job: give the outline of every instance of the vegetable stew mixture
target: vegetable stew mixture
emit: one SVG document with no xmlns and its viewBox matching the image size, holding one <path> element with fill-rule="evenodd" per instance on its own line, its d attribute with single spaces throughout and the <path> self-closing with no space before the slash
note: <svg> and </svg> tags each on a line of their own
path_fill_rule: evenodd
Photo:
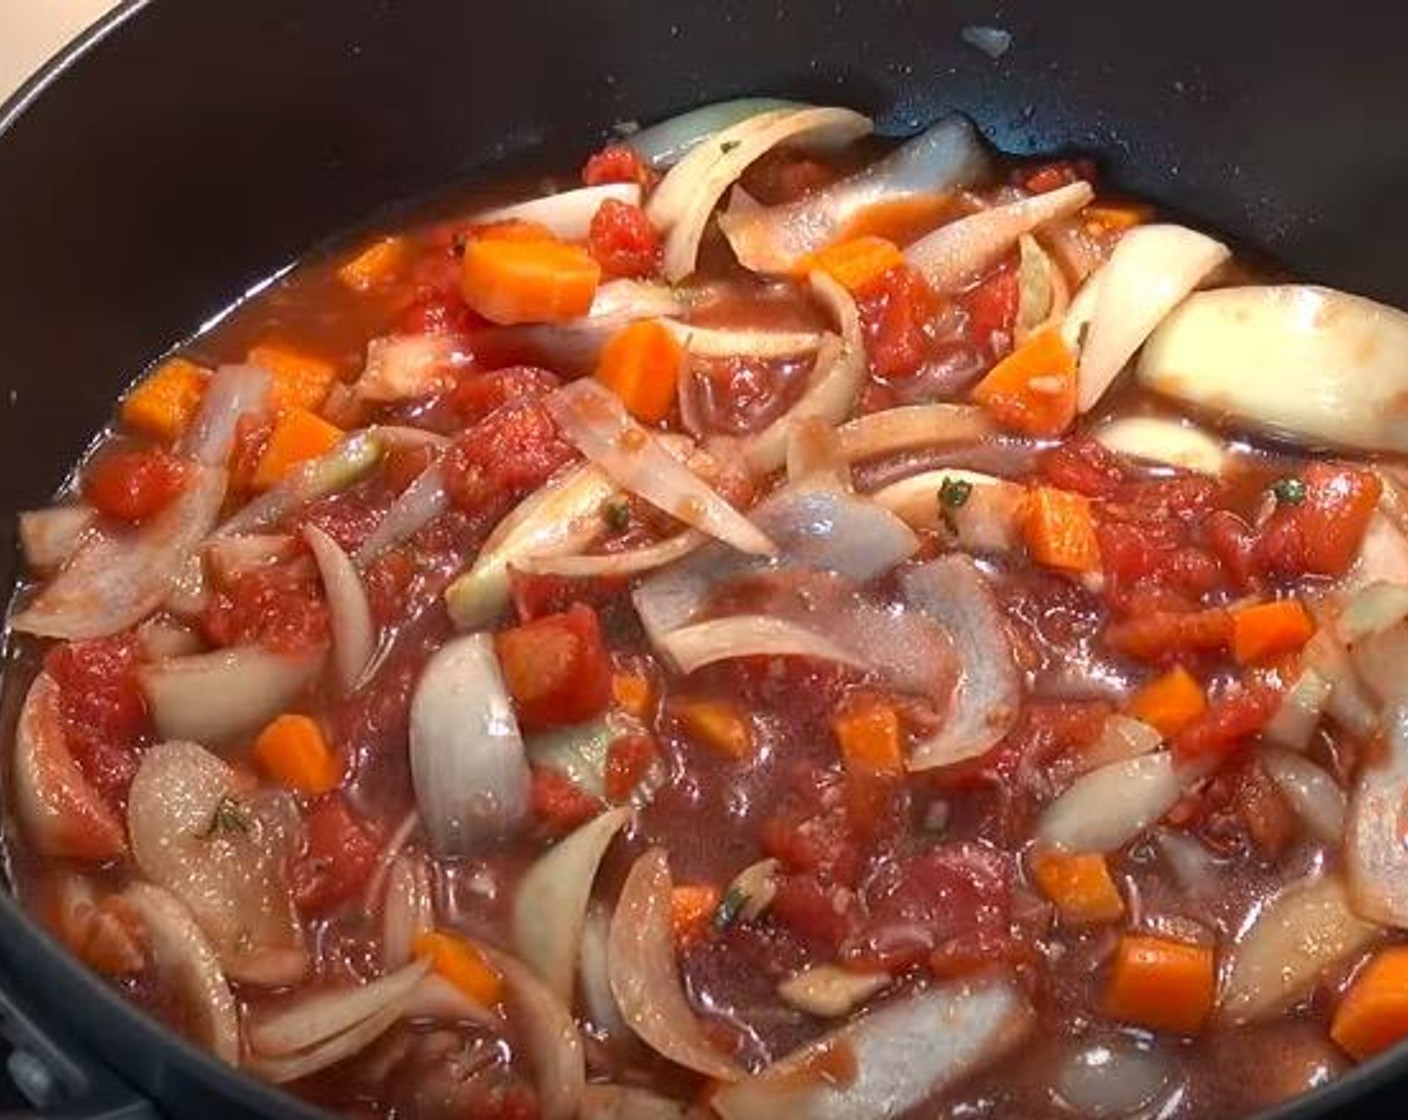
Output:
<svg viewBox="0 0 1408 1120">
<path fill-rule="evenodd" d="M 303 266 L 140 379 L 58 505 L 20 518 L 32 578 L 10 619 L 27 691 L 9 764 L 9 854 L 17 891 L 51 931 L 123 993 L 226 1062 L 350 1115 L 414 1117 L 1221 1117 L 1247 1113 L 1325 1082 L 1408 1035 L 1408 693 L 1408 316 L 1353 295 L 1269 279 L 1212 238 L 1103 190 L 1090 163 L 1004 161 L 955 116 L 894 147 L 871 138 L 871 120 L 846 109 L 745 100 L 645 128 L 590 157 L 577 184 L 497 208 L 447 207 Z"/>
</svg>

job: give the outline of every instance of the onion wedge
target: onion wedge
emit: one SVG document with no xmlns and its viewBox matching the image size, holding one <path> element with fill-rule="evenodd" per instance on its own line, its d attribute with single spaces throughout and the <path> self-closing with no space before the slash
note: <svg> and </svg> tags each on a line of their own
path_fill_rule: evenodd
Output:
<svg viewBox="0 0 1408 1120">
<path fill-rule="evenodd" d="M 1019 261 L 1018 272 L 1019 298 L 1014 333 L 1015 342 L 1018 346 L 1033 335 L 1061 321 L 1070 302 L 1070 288 L 1062 272 L 1034 237 L 1024 234 L 1018 240 Z"/>
<path fill-rule="evenodd" d="M 516 569 L 527 573 L 583 579 L 596 578 L 617 578 L 652 571 L 684 558 L 707 542 L 709 538 L 694 530 L 687 530 L 665 540 L 636 549 L 621 552 L 586 555 L 544 556 L 538 555 L 527 557 L 513 565 Z"/>
<path fill-rule="evenodd" d="M 576 554 L 592 544 L 606 530 L 602 514 L 604 503 L 618 492 L 615 485 L 601 469 L 589 463 L 551 481 L 523 501 L 501 521 L 478 554 L 470 571 L 456 578 L 444 594 L 452 621 L 462 630 L 488 624 L 501 613 L 509 601 L 509 568 L 533 557 L 546 558 Z"/>
<path fill-rule="evenodd" d="M 212 468 L 225 468 L 233 448 L 239 423 L 246 414 L 262 415 L 267 409 L 271 388 L 271 376 L 265 369 L 252 365 L 225 365 L 216 370 L 207 382 L 197 411 L 180 443 L 180 453 L 186 458 Z"/>
<path fill-rule="evenodd" d="M 1343 883 L 1336 876 L 1327 874 L 1317 879 L 1296 883 L 1285 888 L 1261 909 L 1231 951 L 1227 964 L 1219 1014 L 1234 1025 L 1269 1019 L 1306 994 L 1326 969 L 1349 962 L 1367 947 L 1379 932 L 1376 927 L 1356 917 Z"/>
<path fill-rule="evenodd" d="M 857 653 L 845 648 L 815 630 L 786 620 L 765 615 L 736 615 L 697 623 L 674 630 L 660 637 L 656 645 L 684 675 L 719 661 L 743 657 L 802 657 L 826 661 L 862 669 L 868 667 L 867 661 Z"/>
<path fill-rule="evenodd" d="M 183 904 L 167 890 L 137 881 L 128 886 L 120 896 L 141 922 L 150 956 L 163 985 L 182 997 L 183 1023 L 195 1041 L 228 1065 L 237 1065 L 240 1058 L 239 1018 L 235 1000 L 211 945 Z"/>
<path fill-rule="evenodd" d="M 87 530 L 93 526 L 98 516 L 96 510 L 87 505 L 64 505 L 38 510 L 26 511 L 19 513 L 19 535 L 25 559 L 31 568 L 41 571 L 56 569 L 69 560 L 79 547 Z"/>
<path fill-rule="evenodd" d="M 743 1081 L 721 1087 L 711 1099 L 712 1107 L 726 1120 L 778 1120 L 782 1117 L 804 1117 L 808 1120 L 885 1120 L 905 1113 L 933 1095 L 952 1088 L 967 1077 L 1012 1051 L 1030 1032 L 1036 1019 L 1032 1008 L 1014 983 L 1001 976 L 948 984 L 902 995 Z M 856 1074 L 843 1080 L 825 1077 L 827 1055 L 838 1052 L 845 1054 Z"/>
<path fill-rule="evenodd" d="M 222 469 L 193 466 L 184 491 L 165 509 L 136 530 L 117 534 L 98 533 L 88 537 L 62 570 L 11 623 L 14 629 L 44 637 L 79 640 L 108 636 L 134 625 L 163 602 L 199 544 L 213 527 L 225 495 L 226 475 Z"/>
<path fill-rule="evenodd" d="M 665 448 L 658 438 L 635 422 L 627 413 L 617 397 L 598 382 L 588 379 L 567 385 L 546 398 L 546 406 L 566 437 L 618 484 L 650 502 L 664 512 L 747 553 L 771 555 L 777 549 L 767 537 Z"/>
<path fill-rule="evenodd" d="M 671 319 L 662 319 L 661 323 L 692 357 L 721 358 L 744 356 L 767 360 L 784 358 L 816 351 L 826 336 L 816 331 L 786 331 L 734 328 L 711 328 Z"/>
<path fill-rule="evenodd" d="M 360 400 L 377 403 L 389 403 L 427 396 L 452 384 L 454 367 L 470 360 L 453 334 L 425 333 L 381 337 L 368 341 L 363 371 L 350 389 Z"/>
<path fill-rule="evenodd" d="M 976 406 L 938 403 L 897 407 L 857 418 L 842 425 L 839 430 L 844 456 L 852 463 L 882 455 L 954 444 L 976 443 L 994 434 L 995 430 L 985 412 Z"/>
<path fill-rule="evenodd" d="M 1408 928 L 1408 849 L 1404 847 L 1402 826 L 1405 798 L 1408 794 L 1408 708 L 1397 704 L 1386 713 L 1383 751 L 1363 765 L 1353 794 L 1345 840 L 1348 885 L 1355 911 L 1365 918 L 1402 928 Z"/>
<path fill-rule="evenodd" d="M 1343 842 L 1346 811 L 1346 795 L 1325 770 L 1297 752 L 1280 748 L 1262 747 L 1260 757 L 1265 768 L 1304 823 L 1309 832 L 1322 842 L 1338 847 Z"/>
<path fill-rule="evenodd" d="M 565 1004 L 571 1002 L 586 913 L 592 886 L 603 856 L 617 833 L 633 819 L 633 811 L 625 807 L 604 812 L 553 846 L 530 867 L 518 885 L 513 908 L 514 943 L 522 959 Z"/>
<path fill-rule="evenodd" d="M 386 875 L 382 917 L 382 962 L 387 969 L 398 968 L 413 960 L 415 939 L 434 928 L 434 905 L 429 874 L 423 860 L 403 853 L 392 861 Z"/>
<path fill-rule="evenodd" d="M 833 335 L 823 343 L 801 396 L 787 411 L 744 442 L 743 454 L 749 470 L 756 475 L 766 474 L 784 464 L 789 433 L 793 424 L 804 419 L 817 418 L 833 425 L 840 424 L 851 411 L 867 372 L 866 355 L 857 306 L 849 293 L 826 274 L 815 271 L 809 278 L 812 291 L 831 313 L 841 333 L 839 340 Z"/>
<path fill-rule="evenodd" d="M 444 513 L 450 506 L 442 464 L 437 461 L 429 466 L 400 494 L 373 531 L 363 542 L 353 557 L 356 567 L 363 570 L 384 553 L 403 543 Z"/>
<path fill-rule="evenodd" d="M 272 488 L 240 509 L 216 531 L 222 536 L 252 533 L 278 522 L 319 498 L 352 486 L 376 466 L 390 441 L 373 428 L 348 434 L 333 450 L 296 468 Z"/>
<path fill-rule="evenodd" d="M 1149 462 L 1217 477 L 1223 473 L 1228 458 L 1219 441 L 1198 427 L 1183 421 L 1147 416 L 1130 416 L 1111 421 L 1094 430 L 1092 437 L 1108 450 Z"/>
<path fill-rule="evenodd" d="M 1021 542 L 1026 489 L 1021 485 L 978 472 L 941 469 L 918 474 L 889 485 L 871 495 L 872 500 L 895 514 L 915 529 L 933 530 L 942 526 L 950 528 L 964 550 L 983 553 L 1005 553 L 1016 549 Z M 949 506 L 939 497 L 946 487 L 956 484 L 968 487 L 961 505 Z"/>
<path fill-rule="evenodd" d="M 333 644 L 332 657 L 338 680 L 344 690 L 352 688 L 362 677 L 376 650 L 377 631 L 364 585 L 351 559 L 329 535 L 314 525 L 304 525 L 303 534 L 319 569 L 327 601 Z"/>
<path fill-rule="evenodd" d="M 478 213 L 473 218 L 474 224 L 483 225 L 501 222 L 520 221 L 542 225 L 560 239 L 571 241 L 585 240 L 589 233 L 592 220 L 603 203 L 611 200 L 631 206 L 640 206 L 641 188 L 637 183 L 608 183 L 573 189 Z"/>
<path fill-rule="evenodd" d="M 529 773 L 522 741 L 489 634 L 477 633 L 447 642 L 427 663 L 413 698 L 410 716 L 410 765 L 417 803 L 434 852 L 443 856 L 464 855 L 515 832 L 528 813 Z"/>
<path fill-rule="evenodd" d="M 529 1062 L 534 1069 L 541 1120 L 576 1120 L 585 1088 L 585 1061 L 581 1037 L 568 1005 L 557 997 L 528 967 L 510 955 L 481 944 L 478 948 L 505 979 L 507 1012 L 522 1033 Z"/>
<path fill-rule="evenodd" d="M 1077 408 L 1082 414 L 1092 409 L 1155 328 L 1211 271 L 1227 260 L 1231 252 L 1221 243 L 1187 227 L 1169 224 L 1140 225 L 1124 234 L 1107 263 L 1086 282 L 1096 288 L 1095 302 L 1080 350 L 1077 374 Z"/>
<path fill-rule="evenodd" d="M 1022 235 L 1031 233 L 1048 222 L 1074 214 L 1093 201 L 1094 193 L 1088 182 L 1077 181 L 1060 188 L 981 211 L 942 226 L 908 247 L 905 252 L 905 259 L 923 274 L 932 287 L 941 294 L 951 293 L 976 280 L 1017 244 Z"/>
<path fill-rule="evenodd" d="M 628 1025 L 654 1050 L 678 1064 L 723 1082 L 736 1082 L 744 1076 L 737 1063 L 713 1047 L 695 1017 L 686 995 L 675 957 L 675 943 L 670 920 L 671 875 L 665 850 L 654 847 L 638 858 L 625 881 L 611 923 L 608 948 L 610 984 L 617 1003 Z"/>
<path fill-rule="evenodd" d="M 1183 791 L 1183 783 L 1174 767 L 1171 753 L 1159 751 L 1104 765 L 1081 776 L 1047 807 L 1038 822 L 1037 833 L 1044 842 L 1068 851 L 1102 853 L 1116 850 L 1154 824 L 1176 804 Z"/>
<path fill-rule="evenodd" d="M 259 1054 L 273 1056 L 286 1055 L 321 1045 L 390 1005 L 404 1002 L 429 971 L 429 961 L 421 959 L 368 983 L 317 990 L 252 1016 L 246 1024 L 246 1036 L 252 1049 Z"/>
<path fill-rule="evenodd" d="M 626 136 L 622 142 L 635 152 L 655 170 L 661 170 L 674 164 L 704 140 L 714 134 L 762 113 L 803 108 L 802 102 L 772 98 L 739 98 L 702 106 L 648 126 Z"/>
<path fill-rule="evenodd" d="M 960 662 L 960 679 L 944 726 L 937 734 L 914 748 L 906 764 L 913 771 L 955 764 L 986 752 L 1013 728 L 1020 708 L 1020 682 L 1011 644 L 1006 635 L 1005 621 L 987 579 L 967 555 L 951 554 L 905 572 L 901 580 L 905 599 L 945 627 L 953 638 Z"/>
<path fill-rule="evenodd" d="M 1408 451 L 1408 423 L 1399 404 L 1408 385 L 1408 314 L 1360 297 L 1321 287 L 1286 285 L 1221 289 L 1194 294 L 1166 319 L 1145 345 L 1138 367 L 1138 379 L 1148 388 L 1229 421 L 1309 447 L 1336 446 L 1368 451 Z"/>
</svg>

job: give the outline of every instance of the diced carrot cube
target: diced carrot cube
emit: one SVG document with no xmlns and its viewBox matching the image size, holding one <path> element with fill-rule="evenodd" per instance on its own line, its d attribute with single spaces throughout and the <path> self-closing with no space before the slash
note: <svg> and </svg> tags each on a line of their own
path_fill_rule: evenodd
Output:
<svg viewBox="0 0 1408 1120">
<path fill-rule="evenodd" d="M 173 441 L 183 433 L 199 407 L 208 378 L 208 371 L 184 358 L 173 358 L 164 362 L 137 384 L 123 401 L 121 413 L 124 422 L 143 433 L 164 440 Z"/>
</svg>

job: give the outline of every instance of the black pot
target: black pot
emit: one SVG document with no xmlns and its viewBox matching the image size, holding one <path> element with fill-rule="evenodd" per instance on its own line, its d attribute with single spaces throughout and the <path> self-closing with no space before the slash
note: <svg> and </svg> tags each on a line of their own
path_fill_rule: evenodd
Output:
<svg viewBox="0 0 1408 1120">
<path fill-rule="evenodd" d="M 385 206 L 541 150 L 563 167 L 597 143 L 611 124 L 745 93 L 784 93 L 872 110 L 885 132 L 904 133 L 950 109 L 967 111 L 999 146 L 1021 154 L 1074 148 L 1095 154 L 1115 185 L 1155 198 L 1318 279 L 1408 306 L 1408 274 L 1400 247 L 1408 243 L 1408 148 L 1400 139 L 1408 80 L 1400 49 L 1401 9 L 1389 5 L 1205 0 L 1140 5 L 1090 0 L 655 0 L 517 0 L 497 5 L 460 0 L 187 0 L 130 0 L 0 109 L 0 407 L 0 532 L 13 533 L 10 511 L 45 502 L 127 381 L 144 365 L 317 241 Z M 11 1064 L 54 1116 L 313 1116 L 313 1111 L 208 1059 L 138 1013 L 70 959 L 0 891 L 0 1018 L 21 1053 Z M 1377 1115 L 1407 1098 L 1408 1052 L 1375 1061 L 1274 1113 L 1280 1118 Z M 1013 35 L 1010 50 L 994 61 L 959 38 L 967 25 L 998 25 Z"/>
</svg>

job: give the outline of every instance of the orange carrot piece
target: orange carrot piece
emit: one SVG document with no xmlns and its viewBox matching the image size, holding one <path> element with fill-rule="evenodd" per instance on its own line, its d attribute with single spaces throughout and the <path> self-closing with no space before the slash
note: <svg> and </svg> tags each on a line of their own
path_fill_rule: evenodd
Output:
<svg viewBox="0 0 1408 1120">
<path fill-rule="evenodd" d="M 436 930 L 419 935 L 412 944 L 415 957 L 429 959 L 433 970 L 452 983 L 473 1001 L 484 1007 L 492 1007 L 499 1003 L 503 994 L 504 982 L 502 976 L 473 944 L 454 933 Z"/>
<path fill-rule="evenodd" d="M 726 701 L 690 700 L 676 703 L 672 709 L 688 732 L 717 753 L 727 758 L 741 760 L 750 754 L 752 749 L 752 730 L 746 718 L 735 705 Z"/>
<path fill-rule="evenodd" d="M 473 238 L 485 240 L 524 241 L 532 242 L 554 241 L 555 237 L 551 230 L 543 224 L 518 218 L 510 218 L 475 226 L 471 230 Z"/>
<path fill-rule="evenodd" d="M 823 271 L 848 291 L 857 292 L 880 275 L 903 262 L 903 254 L 895 243 L 885 238 L 873 235 L 865 235 L 833 243 L 805 257 L 799 265 L 799 271 L 804 274 L 814 271 Z"/>
<path fill-rule="evenodd" d="M 1089 232 L 1097 234 L 1109 232 L 1120 232 L 1149 221 L 1153 214 L 1150 207 L 1140 204 L 1097 203 L 1085 208 L 1079 216 Z"/>
<path fill-rule="evenodd" d="M 1181 665 L 1177 665 L 1139 690 L 1130 703 L 1128 713 L 1154 727 L 1167 738 L 1172 738 L 1188 726 L 1205 711 L 1207 704 L 1205 692 L 1197 680 Z"/>
<path fill-rule="evenodd" d="M 1214 955 L 1212 949 L 1152 936 L 1129 934 L 1121 938 L 1114 955 L 1104 995 L 1104 1008 L 1109 1017 L 1154 1029 L 1184 1034 L 1195 1034 L 1205 1025 L 1213 1008 L 1216 984 Z"/>
<path fill-rule="evenodd" d="M 327 793 L 340 785 L 340 766 L 318 723 L 306 715 L 284 714 L 269 723 L 257 737 L 252 752 L 255 763 L 270 777 L 283 785 L 307 794 Z"/>
<path fill-rule="evenodd" d="M 667 328 L 655 320 L 641 320 L 626 326 L 613 334 L 602 347 L 595 376 L 619 397 L 627 410 L 639 420 L 649 423 L 658 422 L 668 416 L 675 403 L 679 378 L 684 359 L 684 349 Z"/>
<path fill-rule="evenodd" d="M 169 441 L 178 438 L 189 424 L 200 404 L 208 377 L 207 370 L 181 357 L 165 361 L 132 389 L 122 404 L 122 418 L 129 425 L 150 436 Z"/>
<path fill-rule="evenodd" d="M 600 266 L 584 248 L 554 240 L 521 240 L 477 237 L 467 241 L 461 261 L 461 294 L 469 307 L 494 323 L 560 322 L 587 314 L 601 278 Z"/>
<path fill-rule="evenodd" d="M 1053 327 L 1035 334 L 996 365 L 972 391 L 972 396 L 1000 426 L 1028 435 L 1043 437 L 1060 435 L 1070 427 L 1076 417 L 1076 361 L 1074 352 L 1066 345 L 1059 328 Z"/>
<path fill-rule="evenodd" d="M 1315 633 L 1314 621 L 1302 603 L 1295 598 L 1252 605 L 1232 612 L 1232 653 L 1241 664 L 1253 664 L 1300 650 Z"/>
<path fill-rule="evenodd" d="M 268 371 L 271 376 L 271 405 L 279 412 L 300 409 L 315 412 L 321 408 L 337 378 L 337 366 L 324 357 L 282 342 L 266 340 L 252 348 L 247 354 L 247 361 Z"/>
<path fill-rule="evenodd" d="M 292 409 L 280 415 L 270 435 L 253 477 L 252 484 L 258 490 L 269 489 L 299 464 L 324 454 L 332 449 L 343 437 L 343 431 L 308 410 Z"/>
<path fill-rule="evenodd" d="M 847 770 L 865 776 L 897 777 L 904 774 L 900 720 L 894 706 L 874 699 L 837 714 L 831 722 Z"/>
<path fill-rule="evenodd" d="M 1050 487 L 1037 487 L 1028 494 L 1024 529 L 1027 546 L 1033 558 L 1039 563 L 1069 572 L 1082 573 L 1098 569 L 1100 562 L 1099 544 L 1095 534 L 1093 516 L 1088 499 L 1079 494 Z"/>
<path fill-rule="evenodd" d="M 1033 877 L 1043 894 L 1057 906 L 1063 919 L 1072 924 L 1095 924 L 1116 921 L 1125 913 L 1124 901 L 1110 873 L 1105 856 L 1096 853 L 1072 854 L 1051 850 L 1039 850 L 1033 855 L 1032 864 Z"/>
<path fill-rule="evenodd" d="M 377 239 L 340 267 L 337 274 L 342 283 L 355 291 L 364 292 L 387 284 L 394 280 L 405 266 L 408 258 L 409 248 L 404 238 L 397 236 L 386 236 Z"/>
<path fill-rule="evenodd" d="M 1330 1034 L 1336 1043 L 1358 1060 L 1364 1060 L 1387 1049 L 1408 1035 L 1408 946 L 1396 946 L 1377 953 L 1358 974 L 1342 999 L 1333 1017 Z"/>
<path fill-rule="evenodd" d="M 618 673 L 612 676 L 612 696 L 616 704 L 629 715 L 643 719 L 649 715 L 654 697 L 653 689 L 650 682 L 646 677 L 632 673 Z"/>
<path fill-rule="evenodd" d="M 670 900 L 670 913 L 671 927 L 677 944 L 686 944 L 701 935 L 721 901 L 721 893 L 718 887 L 711 884 L 681 885 L 672 888 Z"/>
</svg>

